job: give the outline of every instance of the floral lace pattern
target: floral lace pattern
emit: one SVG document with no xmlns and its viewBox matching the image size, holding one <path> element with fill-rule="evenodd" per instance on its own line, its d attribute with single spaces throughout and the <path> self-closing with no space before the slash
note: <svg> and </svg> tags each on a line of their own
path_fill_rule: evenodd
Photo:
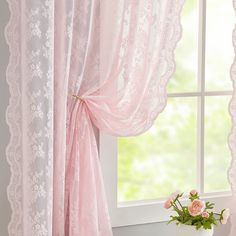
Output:
<svg viewBox="0 0 236 236">
<path fill-rule="evenodd" d="M 6 30 L 6 38 L 9 45 L 11 55 L 7 73 L 7 77 L 11 93 L 10 103 L 7 113 L 7 119 L 11 133 L 11 141 L 8 147 L 7 152 L 8 160 L 11 166 L 12 175 L 10 184 L 8 188 L 8 195 L 12 208 L 12 217 L 9 226 L 9 235 L 29 235 L 42 236 L 51 235 L 52 229 L 52 192 L 53 136 L 53 118 L 52 114 L 53 102 L 53 79 L 52 75 L 53 65 L 53 35 L 51 34 L 53 25 L 52 19 L 53 9 L 53 5 L 51 1 L 46 0 L 38 2 L 29 0 L 25 1 L 14 1 L 8 0 L 11 11 L 11 18 Z"/>
<path fill-rule="evenodd" d="M 83 10 L 80 17 L 76 16 L 72 35 L 74 39 L 72 47 L 77 50 L 72 50 L 69 81 L 69 94 L 77 95 L 77 99 L 72 96 L 68 96 L 66 179 L 65 203 L 66 219 L 65 235 L 83 235 L 90 236 L 97 235 L 108 236 L 112 235 L 107 209 L 98 157 L 98 153 L 91 121 L 101 130 L 114 135 L 133 135 L 143 132 L 151 126 L 156 117 L 162 110 L 166 103 L 166 85 L 175 68 L 173 51 L 181 35 L 180 19 L 180 10 L 184 1 L 168 1 L 164 3 L 159 1 L 142 1 L 134 2 L 125 0 L 116 4 L 108 1 L 100 2 L 100 7 L 96 1 L 83 1 L 80 6 Z M 105 7 L 111 11 L 115 7 L 115 16 L 100 15 L 100 26 L 98 13 Z M 109 36 L 107 25 L 109 21 L 114 23 Z M 112 58 L 110 64 L 111 68 L 108 66 L 109 62 L 104 55 L 109 51 L 108 57 Z M 102 64 L 107 69 L 107 73 L 101 71 Z M 87 14 L 89 14 L 89 20 L 85 20 Z M 116 84 L 120 85 L 117 93 Z M 100 41 L 102 34 L 104 41 Z"/>
<path fill-rule="evenodd" d="M 183 0 L 150 0 L 144 1 L 122 0 L 118 1 L 78 0 L 41 0 L 8 0 L 11 13 L 11 18 L 6 29 L 6 38 L 9 45 L 11 57 L 7 72 L 7 77 L 11 94 L 10 104 L 7 113 L 7 119 L 11 133 L 11 141 L 6 151 L 12 174 L 8 195 L 12 210 L 12 217 L 9 227 L 9 236 L 68 236 L 112 236 L 97 147 L 93 126 L 114 135 L 135 135 L 143 132 L 150 127 L 157 116 L 166 106 L 166 85 L 175 68 L 173 51 L 181 35 L 180 16 Z M 77 99 L 71 95 L 77 95 Z"/>
</svg>

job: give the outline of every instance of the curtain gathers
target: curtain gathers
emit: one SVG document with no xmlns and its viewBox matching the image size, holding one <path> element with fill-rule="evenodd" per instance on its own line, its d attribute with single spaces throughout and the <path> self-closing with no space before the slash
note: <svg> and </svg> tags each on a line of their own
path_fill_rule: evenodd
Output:
<svg viewBox="0 0 236 236">
<path fill-rule="evenodd" d="M 181 35 L 180 16 L 183 0 L 102 0 L 20 0 L 8 0 L 11 13 L 11 18 L 6 30 L 6 36 L 10 49 L 11 56 L 7 74 L 11 97 L 7 118 L 11 133 L 11 139 L 7 153 L 12 173 L 11 182 L 7 191 L 13 212 L 9 228 L 9 236 L 112 236 L 96 140 L 94 133 L 94 126 L 103 131 L 116 136 L 137 135 L 147 130 L 166 105 L 166 86 L 175 69 L 174 56 L 173 52 Z"/>
<path fill-rule="evenodd" d="M 108 236 L 112 235 L 108 214 L 95 136 L 93 130 L 93 124 L 101 130 L 114 135 L 135 135 L 143 132 L 149 128 L 156 117 L 163 109 L 166 103 L 166 93 L 165 88 L 169 78 L 173 74 L 175 65 L 173 55 L 173 51 L 180 36 L 179 15 L 183 1 L 100 1 L 82 1 L 73 9 L 79 9 L 79 14 L 86 14 L 82 17 L 75 13 L 72 29 L 71 61 L 69 67 L 69 79 L 67 123 L 67 148 L 65 176 L 65 187 L 64 218 L 66 222 L 65 229 L 65 235 L 79 235 L 92 236 L 97 235 Z M 55 235 L 60 234 L 56 230 Z"/>
<path fill-rule="evenodd" d="M 85 35 L 77 31 L 80 27 L 75 27 L 72 34 L 75 38 L 71 48 L 79 48 L 80 59 L 76 50 L 72 50 L 71 56 L 74 60 L 70 65 L 70 72 L 69 81 L 67 146 L 66 185 L 65 205 L 66 229 L 66 235 L 112 235 L 107 210 L 95 137 L 93 133 L 92 123 L 96 125 L 99 129 L 114 135 L 133 135 L 143 132 L 150 127 L 159 112 L 163 109 L 166 102 L 165 85 L 174 71 L 173 52 L 176 43 L 180 36 L 179 15 L 182 1 L 175 2 L 169 1 L 162 3 L 155 1 L 121 1 L 117 3 L 109 1 L 94 1 L 87 5 L 90 19 L 85 22 L 87 31 Z M 78 25 L 82 24 L 84 20 L 78 19 Z M 84 44 L 83 48 L 79 47 Z M 83 8 L 82 12 L 86 12 Z"/>
</svg>

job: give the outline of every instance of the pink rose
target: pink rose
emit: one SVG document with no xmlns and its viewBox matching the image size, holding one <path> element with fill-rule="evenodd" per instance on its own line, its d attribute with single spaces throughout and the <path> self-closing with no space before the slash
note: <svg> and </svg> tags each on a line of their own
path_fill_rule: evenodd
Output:
<svg viewBox="0 0 236 236">
<path fill-rule="evenodd" d="M 205 202 L 198 199 L 197 199 L 193 200 L 193 201 L 189 207 L 188 205 L 188 210 L 190 214 L 190 215 L 195 216 L 202 215 L 200 214 L 204 211 L 205 207 Z"/>
<path fill-rule="evenodd" d="M 168 209 L 172 206 L 173 200 L 172 198 L 168 198 L 164 204 L 164 208 L 167 209 Z"/>
<path fill-rule="evenodd" d="M 202 212 L 201 216 L 204 218 L 209 218 L 209 213 L 207 212 Z"/>
<path fill-rule="evenodd" d="M 194 189 L 192 190 L 191 190 L 190 194 L 194 195 L 198 194 L 198 190 Z"/>
<path fill-rule="evenodd" d="M 170 198 L 175 199 L 180 193 L 180 191 L 177 191 L 173 193 L 170 195 Z"/>
<path fill-rule="evenodd" d="M 223 212 L 221 222 L 222 224 L 226 224 L 230 215 L 230 210 L 229 209 L 225 209 Z"/>
</svg>

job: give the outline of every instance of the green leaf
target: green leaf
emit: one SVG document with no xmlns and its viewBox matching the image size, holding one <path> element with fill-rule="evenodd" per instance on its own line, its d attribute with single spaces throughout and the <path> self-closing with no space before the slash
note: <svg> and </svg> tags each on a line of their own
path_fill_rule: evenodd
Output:
<svg viewBox="0 0 236 236">
<path fill-rule="evenodd" d="M 212 209 L 214 208 L 215 204 L 214 203 L 206 202 L 206 205 L 205 210 Z"/>
</svg>

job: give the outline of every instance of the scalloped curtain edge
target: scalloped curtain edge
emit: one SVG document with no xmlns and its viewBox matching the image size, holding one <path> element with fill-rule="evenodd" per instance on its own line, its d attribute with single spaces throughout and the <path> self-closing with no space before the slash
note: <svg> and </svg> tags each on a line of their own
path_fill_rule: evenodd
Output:
<svg viewBox="0 0 236 236">
<path fill-rule="evenodd" d="M 230 219 L 231 223 L 230 236 L 235 236 L 236 234 L 236 222 L 234 218 L 231 217 L 236 217 L 236 209 L 235 205 L 236 197 L 236 26 L 235 26 L 232 33 L 232 42 L 235 54 L 234 60 L 231 67 L 230 72 L 230 76 L 232 81 L 233 93 L 229 106 L 229 114 L 231 115 L 232 125 L 231 131 L 229 135 L 228 142 L 232 157 L 230 166 L 228 170 L 228 179 L 231 186 L 232 193 L 233 197 L 232 202 L 232 207 L 231 212 L 232 214 Z M 234 0 L 232 2 L 232 4 L 235 12 L 236 14 L 236 1 Z"/>
<path fill-rule="evenodd" d="M 20 1 L 16 0 L 7 0 L 8 5 L 10 13 L 10 18 L 5 28 L 5 38 L 9 48 L 9 62 L 7 68 L 6 74 L 6 78 L 9 88 L 10 93 L 9 104 L 7 108 L 6 115 L 6 121 L 9 127 L 10 136 L 10 140 L 6 150 L 6 154 L 7 160 L 9 164 L 11 173 L 10 182 L 7 189 L 8 199 L 12 210 L 11 219 L 8 226 L 8 230 L 9 236 L 14 235 L 23 236 L 21 225 L 22 213 L 21 208 L 20 195 L 21 177 L 22 175 L 20 165 L 20 157 L 18 153 L 21 146 L 21 138 L 20 125 L 21 121 L 17 118 L 16 114 L 20 109 L 21 99 L 19 73 L 16 69 L 20 67 L 20 37 L 19 33 L 20 25 L 20 13 L 18 10 L 20 7 Z"/>
<path fill-rule="evenodd" d="M 21 193 L 21 184 L 22 172 L 20 165 L 22 156 L 18 152 L 17 156 L 16 154 L 21 148 L 21 120 L 17 118 L 16 114 L 20 111 L 21 105 L 20 77 L 19 73 L 20 63 L 20 13 L 20 0 L 6 0 L 10 11 L 10 18 L 5 29 L 5 38 L 9 48 L 9 61 L 6 73 L 6 78 L 9 88 L 10 93 L 9 104 L 6 113 L 6 121 L 9 127 L 10 136 L 10 140 L 6 150 L 7 161 L 9 163 L 11 174 L 10 182 L 7 189 L 8 199 L 9 200 L 12 212 L 11 219 L 8 226 L 8 230 L 9 236 L 23 236 L 23 231 L 22 222 L 23 212 L 20 199 Z M 167 100 L 166 91 L 166 87 L 168 80 L 173 74 L 176 66 L 173 52 L 177 44 L 181 37 L 182 31 L 180 16 L 184 1 L 185 0 L 176 0 L 176 4 L 177 8 L 174 9 L 177 17 L 177 19 L 173 28 L 180 33 L 170 40 L 173 40 L 170 48 L 169 49 L 169 61 L 173 66 L 171 71 L 169 71 L 169 76 L 166 76 L 165 87 L 165 105 Z M 163 110 L 165 106 L 163 106 Z"/>
</svg>

